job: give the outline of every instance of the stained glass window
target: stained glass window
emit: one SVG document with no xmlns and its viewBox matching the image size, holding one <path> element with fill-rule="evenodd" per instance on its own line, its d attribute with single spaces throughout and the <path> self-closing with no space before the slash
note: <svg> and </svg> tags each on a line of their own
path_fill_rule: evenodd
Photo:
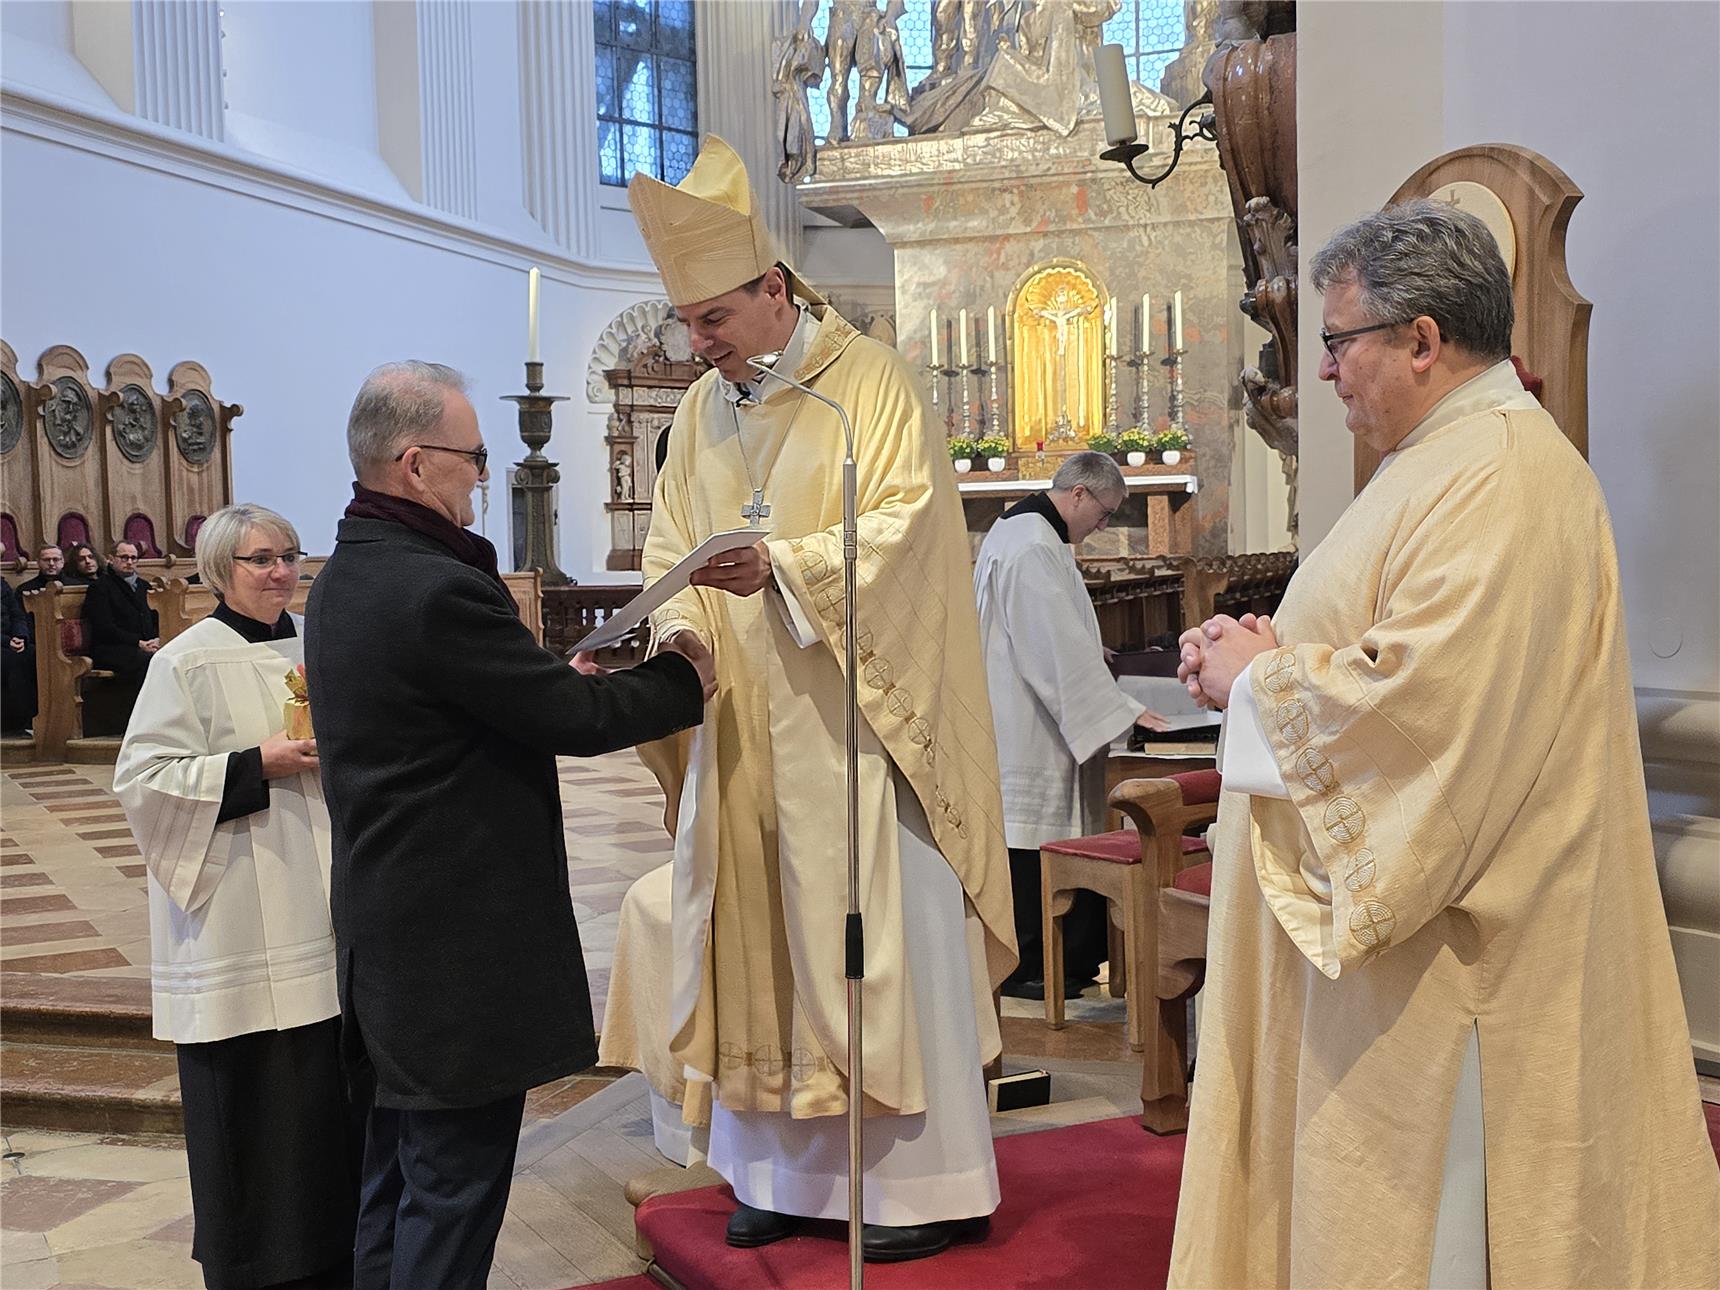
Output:
<svg viewBox="0 0 1720 1290">
<path fill-rule="evenodd" d="M 691 0 L 594 0 L 598 157 L 601 183 L 623 187 L 637 170 L 671 183 L 679 182 L 690 168 L 697 149 L 697 101 L 694 50 L 693 5 Z"/>
<path fill-rule="evenodd" d="M 1104 41 L 1123 44 L 1132 79 L 1157 90 L 1165 66 L 1177 57 L 1184 40 L 1183 0 L 1122 0 L 1120 11 L 1103 25 Z M 933 66 L 932 21 L 933 0 L 907 0 L 907 9 L 898 21 L 909 84 L 916 87 Z M 829 81 L 828 72 L 823 84 L 815 88 L 808 99 L 815 133 L 821 141 L 827 140 L 830 127 L 829 107 L 825 95 Z M 822 39 L 827 35 L 832 0 L 821 0 L 812 30 Z M 858 72 L 850 72 L 850 114 L 859 97 Z M 906 134 L 906 128 L 897 124 L 897 135 Z"/>
</svg>

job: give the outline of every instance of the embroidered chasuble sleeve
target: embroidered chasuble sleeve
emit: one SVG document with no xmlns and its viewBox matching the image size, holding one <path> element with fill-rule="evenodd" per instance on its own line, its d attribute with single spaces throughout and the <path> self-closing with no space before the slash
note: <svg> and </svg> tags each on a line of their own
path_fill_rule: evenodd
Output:
<svg viewBox="0 0 1720 1290">
<path fill-rule="evenodd" d="M 149 870 L 176 906 L 193 914 L 211 898 L 227 864 L 224 848 L 212 847 L 228 774 L 229 752 L 210 752 L 208 738 L 178 659 L 159 660 L 147 672 L 115 769 L 114 790 L 125 809 L 131 827 Z"/>
<path fill-rule="evenodd" d="M 1096 630 L 1083 631 L 1084 622 L 1092 617 L 1091 604 L 1074 600 L 1079 581 L 1072 583 L 1066 555 L 1052 548 L 1033 545 L 999 567 L 996 586 L 1001 619 L 1007 626 L 1011 660 L 1026 685 L 1051 717 L 1074 762 L 1084 763 L 1130 727 L 1145 708 L 1120 691 L 1106 666 Z"/>
<path fill-rule="evenodd" d="M 1556 507 L 1536 506 L 1536 486 L 1521 454 L 1482 462 L 1443 493 L 1424 515 L 1394 536 L 1376 587 L 1356 587 L 1380 607 L 1359 642 L 1287 642 L 1255 659 L 1247 675 L 1290 800 L 1250 797 L 1255 869 L 1267 902 L 1297 947 L 1329 979 L 1362 966 L 1373 953 L 1406 939 L 1461 896 L 1488 867 L 1507 829 L 1521 849 L 1524 821 L 1517 817 L 1540 777 L 1558 770 L 1559 705 L 1544 702 L 1549 692 L 1580 704 L 1588 667 L 1610 639 L 1616 568 L 1607 561 L 1573 572 L 1568 552 L 1594 551 L 1593 531 L 1611 532 L 1597 493 Z M 1590 809 L 1578 794 L 1569 809 Z"/>
</svg>

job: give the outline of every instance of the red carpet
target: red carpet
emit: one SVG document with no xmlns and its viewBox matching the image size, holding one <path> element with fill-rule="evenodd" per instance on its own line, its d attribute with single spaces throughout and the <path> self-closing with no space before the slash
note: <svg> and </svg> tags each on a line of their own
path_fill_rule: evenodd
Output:
<svg viewBox="0 0 1720 1290">
<path fill-rule="evenodd" d="M 956 1246 L 925 1262 L 867 1265 L 866 1285 L 884 1290 L 1067 1290 L 1071 1287 L 1162 1287 L 1166 1280 L 1184 1140 L 1182 1136 L 1159 1138 L 1143 1131 L 1137 1119 L 1130 1117 L 997 1139 L 996 1152 L 1003 1198 L 986 1241 Z M 727 1186 L 653 1197 L 636 1210 L 636 1223 L 656 1252 L 658 1263 L 688 1290 L 838 1290 L 848 1284 L 844 1224 L 809 1224 L 809 1232 L 754 1251 L 727 1247 L 723 1231 L 736 1202 Z M 1097 1223 L 1106 1234 L 1104 1241 L 1089 1240 Z"/>
</svg>

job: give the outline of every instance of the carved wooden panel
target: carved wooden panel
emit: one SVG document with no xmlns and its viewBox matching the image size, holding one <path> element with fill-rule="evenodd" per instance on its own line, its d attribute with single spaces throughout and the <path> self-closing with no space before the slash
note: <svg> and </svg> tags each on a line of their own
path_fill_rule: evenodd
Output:
<svg viewBox="0 0 1720 1290">
<path fill-rule="evenodd" d="M 108 364 L 105 388 L 97 393 L 98 432 L 104 436 L 103 488 L 113 539 L 125 538 L 138 544 L 140 556 L 151 559 L 165 554 L 168 482 L 167 459 L 163 442 L 165 423 L 163 400 L 153 387 L 153 374 L 147 362 L 136 354 L 123 354 Z"/>
<path fill-rule="evenodd" d="M 209 373 L 200 363 L 185 361 L 175 365 L 169 375 L 169 392 L 166 400 L 170 488 L 167 529 L 162 539 L 165 550 L 184 555 L 193 551 L 195 531 L 207 517 L 232 499 L 232 469 L 230 439 L 233 419 L 243 413 L 242 405 L 222 403 L 213 396 Z"/>
<path fill-rule="evenodd" d="M 99 429 L 99 412 L 95 392 L 90 383 L 88 363 L 80 352 L 70 346 L 58 345 L 46 350 L 38 361 L 38 378 L 34 385 L 36 425 L 29 430 L 37 439 L 37 473 L 42 523 L 48 540 L 57 540 L 62 529 L 76 526 L 61 523 L 68 516 L 81 516 L 87 527 L 91 543 L 104 551 L 113 533 L 100 482 L 104 447 Z"/>
<path fill-rule="evenodd" d="M 0 513 L 9 519 L 19 550 L 8 555 L 25 559 L 33 558 L 34 549 L 45 540 L 35 476 L 36 436 L 34 432 L 35 398 L 31 385 L 19 377 L 15 351 L 0 340 Z"/>
<path fill-rule="evenodd" d="M 656 454 L 660 438 L 667 432 L 684 391 L 705 370 L 703 364 L 668 361 L 656 348 L 650 348 L 630 367 L 605 371 L 605 379 L 613 393 L 614 407 L 606 429 L 607 487 L 612 546 L 605 565 L 609 570 L 638 570 L 640 558 L 649 525 L 656 474 Z"/>
<path fill-rule="evenodd" d="M 1512 278 L 1515 319 L 1512 338 L 1513 352 L 1531 372 L 1543 377 L 1542 403 L 1577 449 L 1587 455 L 1587 348 L 1592 304 L 1578 293 L 1569 279 L 1565 249 L 1569 220 L 1583 193 L 1560 168 L 1537 152 L 1509 143 L 1465 147 L 1430 161 L 1408 178 L 1390 198 L 1394 202 L 1431 195 L 1451 184 L 1466 181 L 1490 189 L 1504 205 L 1515 228 L 1516 252 Z M 1358 439 L 1355 448 L 1355 489 L 1359 493 L 1378 465 L 1379 455 Z"/>
</svg>

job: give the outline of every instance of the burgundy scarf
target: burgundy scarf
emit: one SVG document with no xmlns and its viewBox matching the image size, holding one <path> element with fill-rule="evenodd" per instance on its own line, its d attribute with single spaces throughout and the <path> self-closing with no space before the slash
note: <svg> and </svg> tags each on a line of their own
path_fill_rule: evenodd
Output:
<svg viewBox="0 0 1720 1290">
<path fill-rule="evenodd" d="M 487 539 L 459 526 L 427 507 L 409 499 L 370 490 L 355 482 L 353 486 L 354 499 L 345 510 L 345 517 L 376 519 L 398 523 L 443 545 L 463 563 L 488 575 L 506 590 L 506 586 L 500 575 L 496 550 Z"/>
</svg>

